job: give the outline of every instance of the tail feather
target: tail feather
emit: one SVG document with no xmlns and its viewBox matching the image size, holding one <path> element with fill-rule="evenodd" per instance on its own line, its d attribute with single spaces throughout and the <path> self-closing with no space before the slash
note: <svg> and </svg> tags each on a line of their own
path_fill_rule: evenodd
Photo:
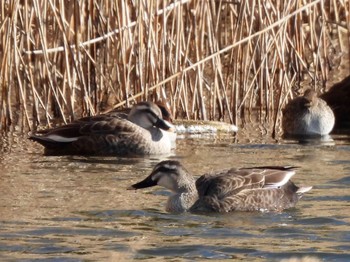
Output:
<svg viewBox="0 0 350 262">
<path fill-rule="evenodd" d="M 78 139 L 74 138 L 76 139 L 69 138 L 65 140 L 63 139 L 58 139 L 54 137 L 39 136 L 35 135 L 31 135 L 30 134 L 29 139 L 36 142 L 40 144 L 46 148 L 51 149 L 61 148 L 74 141 Z"/>
<path fill-rule="evenodd" d="M 312 188 L 312 186 L 309 186 L 305 187 L 299 187 L 296 193 L 299 195 L 301 195 L 311 190 Z"/>
<path fill-rule="evenodd" d="M 282 172 L 275 172 L 271 174 L 267 174 L 265 177 L 265 183 L 264 188 L 277 188 L 281 187 L 287 183 L 291 178 L 291 177 L 295 175 L 295 171 L 286 171 Z"/>
<path fill-rule="evenodd" d="M 299 187 L 296 193 L 299 200 L 300 199 L 303 197 L 304 193 L 305 193 L 311 190 L 312 188 L 312 186 L 307 186 L 309 187 Z"/>
</svg>

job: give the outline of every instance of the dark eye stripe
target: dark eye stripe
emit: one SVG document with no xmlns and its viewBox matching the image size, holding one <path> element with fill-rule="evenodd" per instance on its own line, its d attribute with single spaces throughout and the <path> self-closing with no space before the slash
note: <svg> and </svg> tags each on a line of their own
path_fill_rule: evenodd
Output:
<svg viewBox="0 0 350 262">
<path fill-rule="evenodd" d="M 160 172 L 172 172 L 176 170 L 176 168 L 172 167 L 168 167 L 162 166 L 158 168 L 157 171 Z"/>
<path fill-rule="evenodd" d="M 149 119 L 151 123 L 156 123 L 159 118 L 160 117 L 156 115 L 153 111 L 149 110 L 147 110 L 148 116 Z"/>
<path fill-rule="evenodd" d="M 170 161 L 164 161 L 159 164 L 155 167 L 155 171 L 160 172 L 172 172 L 176 170 L 179 165 L 179 163 L 178 161 L 174 161 L 168 160 Z"/>
<path fill-rule="evenodd" d="M 139 106 L 138 109 L 138 111 L 142 113 L 142 114 L 146 114 L 148 118 L 151 123 L 156 123 L 160 117 L 151 109 L 149 107 L 143 106 L 144 107 Z"/>
</svg>

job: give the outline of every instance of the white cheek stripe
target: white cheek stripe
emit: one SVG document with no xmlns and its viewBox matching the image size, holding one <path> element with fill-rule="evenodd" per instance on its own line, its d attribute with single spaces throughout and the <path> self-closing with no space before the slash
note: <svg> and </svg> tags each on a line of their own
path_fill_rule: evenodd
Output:
<svg viewBox="0 0 350 262">
<path fill-rule="evenodd" d="M 54 141 L 61 142 L 72 142 L 78 140 L 78 137 L 70 137 L 72 138 L 66 137 L 55 135 L 49 135 L 45 138 L 47 138 Z"/>
</svg>

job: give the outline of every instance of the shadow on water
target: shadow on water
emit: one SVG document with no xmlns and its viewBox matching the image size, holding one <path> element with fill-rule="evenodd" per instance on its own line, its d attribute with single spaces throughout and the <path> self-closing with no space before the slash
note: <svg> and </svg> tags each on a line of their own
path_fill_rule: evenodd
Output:
<svg viewBox="0 0 350 262">
<path fill-rule="evenodd" d="M 213 137 L 204 138 L 184 138 L 179 140 L 176 153 L 171 156 L 138 158 L 84 157 L 74 156 L 54 157 L 42 156 L 40 147 L 30 144 L 18 145 L 18 149 L 0 155 L 0 167 L 2 171 L 0 183 L 0 218 L 1 222 L 0 237 L 0 259 L 6 261 L 69 261 L 96 260 L 125 261 L 135 259 L 150 261 L 177 260 L 181 261 L 198 260 L 217 260 L 238 259 L 246 261 L 278 261 L 284 258 L 311 256 L 327 261 L 350 261 L 350 215 L 349 211 L 350 154 L 349 137 L 335 136 L 328 142 L 314 140 L 303 143 L 294 140 L 262 141 L 255 143 L 234 143 Z M 294 208 L 280 213 L 240 212 L 228 214 L 170 214 L 165 212 L 164 208 L 169 192 L 158 187 L 138 191 L 126 190 L 128 186 L 149 174 L 155 164 L 169 158 L 181 160 L 188 170 L 196 175 L 215 170 L 236 166 L 291 165 L 300 167 L 293 179 L 297 184 L 315 186 Z"/>
</svg>

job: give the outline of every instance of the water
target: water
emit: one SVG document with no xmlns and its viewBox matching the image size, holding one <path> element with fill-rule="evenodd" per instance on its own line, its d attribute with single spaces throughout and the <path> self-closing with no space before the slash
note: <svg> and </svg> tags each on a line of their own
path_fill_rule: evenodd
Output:
<svg viewBox="0 0 350 262">
<path fill-rule="evenodd" d="M 179 140 L 176 152 L 170 156 L 142 158 L 84 157 L 46 157 L 42 155 L 42 148 L 16 136 L 11 144 L 11 151 L 5 150 L 0 156 L 0 261 L 126 261 L 130 260 L 159 261 L 227 260 L 232 259 L 247 261 L 279 261 L 285 258 L 311 256 L 327 261 L 350 261 L 350 139 L 346 136 L 336 136 L 333 142 L 314 142 L 310 144 L 299 144 L 292 141 L 273 141 L 261 138 L 253 144 L 239 138 L 236 144 L 232 138 L 188 138 Z M 168 191 L 158 187 L 130 192 L 127 187 L 148 175 L 155 164 L 167 158 L 179 159 L 191 172 L 197 175 L 210 171 L 235 166 L 278 165 L 293 165 L 301 167 L 293 180 L 298 185 L 311 185 L 315 187 L 298 203 L 296 208 L 279 213 L 250 213 L 240 212 L 222 215 L 168 214 L 164 209 Z"/>
</svg>

